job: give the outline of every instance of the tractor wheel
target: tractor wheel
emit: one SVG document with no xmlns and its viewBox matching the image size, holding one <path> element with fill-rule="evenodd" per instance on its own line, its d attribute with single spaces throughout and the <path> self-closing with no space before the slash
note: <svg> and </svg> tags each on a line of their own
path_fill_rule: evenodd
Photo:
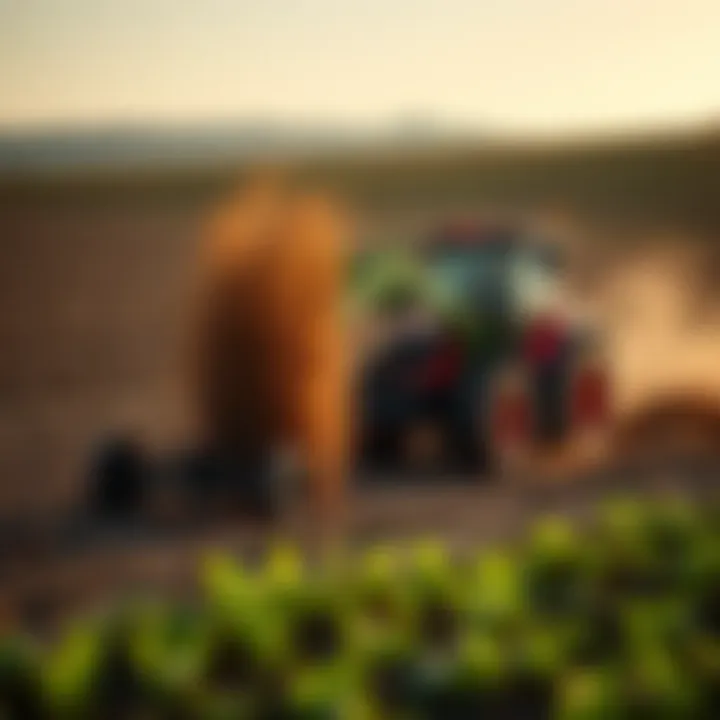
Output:
<svg viewBox="0 0 720 720">
<path fill-rule="evenodd" d="M 447 458 L 450 470 L 461 473 L 477 475 L 478 478 L 486 478 L 490 471 L 490 460 L 487 443 L 482 433 L 477 432 L 476 418 L 472 417 L 468 420 L 463 418 L 457 421 L 449 423 L 446 427 L 446 438 Z"/>
<path fill-rule="evenodd" d="M 466 474 L 471 474 L 480 480 L 485 480 L 494 473 L 493 459 L 486 419 L 487 415 L 486 407 L 489 398 L 492 379 L 489 373 L 483 372 L 466 379 L 457 389 L 457 394 L 446 420 L 445 429 L 447 457 L 451 470 Z"/>
</svg>

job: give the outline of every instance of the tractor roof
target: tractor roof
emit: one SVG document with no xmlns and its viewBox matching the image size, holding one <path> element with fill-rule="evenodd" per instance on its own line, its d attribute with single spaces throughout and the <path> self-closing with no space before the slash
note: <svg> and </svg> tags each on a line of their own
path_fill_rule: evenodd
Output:
<svg viewBox="0 0 720 720">
<path fill-rule="evenodd" d="M 565 264 L 565 252 L 552 238 L 539 231 L 534 231 L 532 226 L 512 219 L 495 218 L 490 220 L 465 219 L 450 221 L 438 226 L 426 236 L 424 245 L 426 252 L 433 253 L 463 249 L 473 249 L 481 251 L 485 248 L 501 251 L 510 255 L 524 248 L 536 248 L 547 261 L 559 268 Z"/>
<path fill-rule="evenodd" d="M 517 244 L 523 234 L 521 228 L 510 223 L 499 221 L 463 220 L 450 221 L 437 227 L 432 231 L 427 239 L 427 245 L 434 250 L 461 246 L 466 247 L 481 247 L 489 244 L 513 246 Z"/>
</svg>

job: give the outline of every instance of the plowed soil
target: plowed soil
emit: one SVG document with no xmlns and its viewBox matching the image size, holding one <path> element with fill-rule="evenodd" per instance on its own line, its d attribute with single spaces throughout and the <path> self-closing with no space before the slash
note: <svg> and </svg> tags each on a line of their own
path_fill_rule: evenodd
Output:
<svg viewBox="0 0 720 720">
<path fill-rule="evenodd" d="M 95 207 L 78 198 L 56 203 L 27 201 L 20 206 L 0 205 L 0 514 L 4 520 L 35 515 L 63 517 L 78 501 L 88 451 L 105 430 L 127 429 L 157 446 L 174 443 L 186 430 L 181 366 L 183 327 L 187 312 L 196 228 L 204 209 L 198 205 L 108 203 Z M 591 260 L 592 276 L 577 282 L 606 332 L 606 348 L 615 378 L 622 441 L 625 448 L 658 447 L 657 427 L 668 437 L 692 436 L 705 452 L 720 452 L 720 325 L 712 284 L 700 283 L 710 266 L 685 237 L 612 243 L 612 252 L 603 250 L 602 237 L 592 237 L 593 245 L 578 245 L 578 257 Z M 32 588 L 15 575 L 24 600 L 52 598 L 60 604 L 64 592 L 72 605 L 94 596 L 89 585 L 104 589 L 102 594 L 164 578 L 164 585 L 183 584 L 195 570 L 194 560 L 203 548 L 221 541 L 251 549 L 266 536 L 255 528 L 233 523 L 177 536 L 152 549 L 146 531 L 124 536 L 99 557 L 49 555 L 35 568 Z M 534 501 L 526 489 L 497 491 L 461 483 L 445 489 L 439 479 L 432 488 L 382 487 L 362 491 L 355 505 L 358 534 L 367 539 L 436 531 L 466 541 L 489 539 L 521 524 Z M 657 405 L 641 417 L 636 412 L 658 397 Z M 573 506 L 570 492 L 564 507 Z"/>
</svg>

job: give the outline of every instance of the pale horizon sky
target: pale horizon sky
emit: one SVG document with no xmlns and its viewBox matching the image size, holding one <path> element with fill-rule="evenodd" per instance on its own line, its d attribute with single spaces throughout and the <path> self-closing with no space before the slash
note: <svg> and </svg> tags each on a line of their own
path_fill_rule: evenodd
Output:
<svg viewBox="0 0 720 720">
<path fill-rule="evenodd" d="M 186 122 L 251 118 L 374 125 L 412 114 L 466 126 L 513 132 L 563 132 L 681 124 L 720 119 L 720 0 L 367 0 L 0 0 L 0 126 L 59 123 Z"/>
</svg>

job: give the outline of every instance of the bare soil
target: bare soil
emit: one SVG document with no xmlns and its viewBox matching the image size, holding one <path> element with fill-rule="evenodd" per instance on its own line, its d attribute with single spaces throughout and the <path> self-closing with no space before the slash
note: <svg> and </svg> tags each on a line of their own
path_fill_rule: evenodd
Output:
<svg viewBox="0 0 720 720">
<path fill-rule="evenodd" d="M 95 207 L 78 203 L 12 206 L 0 206 L 0 498 L 3 513 L 30 509 L 65 507 L 73 502 L 87 453 L 103 432 L 126 428 L 158 443 L 176 433 L 182 399 L 179 361 L 198 209 L 177 207 Z"/>
<path fill-rule="evenodd" d="M 204 212 L 199 203 L 85 203 L 78 199 L 55 203 L 32 199 L 17 205 L 0 204 L 0 518 L 18 518 L 34 512 L 63 514 L 74 506 L 82 489 L 84 464 L 94 443 L 106 432 L 124 428 L 156 446 L 175 442 L 184 432 L 187 416 L 184 402 L 181 360 L 197 226 Z M 605 250 L 600 236 L 592 238 L 594 244 L 578 245 L 577 282 L 605 328 L 621 414 L 629 414 L 659 393 L 674 391 L 684 410 L 667 403 L 660 409 L 665 425 L 684 425 L 690 394 L 712 408 L 720 397 L 720 318 L 712 285 L 700 282 L 709 266 L 685 238 L 609 244 Z M 253 547 L 265 534 L 232 523 L 151 549 L 142 541 L 124 543 L 90 559 L 48 561 L 37 567 L 33 583 L 20 594 L 30 603 L 46 597 L 75 606 L 97 596 L 88 590 L 95 585 L 103 596 L 162 579 L 164 587 L 188 582 L 204 549 L 220 543 Z M 495 536 L 525 517 L 513 493 L 491 493 L 461 485 L 452 489 L 376 489 L 356 501 L 357 519 L 364 538 L 384 539 L 398 533 L 438 532 L 472 541 Z M 720 423 L 714 410 L 699 412 L 706 446 L 720 450 Z M 637 432 L 649 433 L 646 421 L 627 424 Z"/>
</svg>

